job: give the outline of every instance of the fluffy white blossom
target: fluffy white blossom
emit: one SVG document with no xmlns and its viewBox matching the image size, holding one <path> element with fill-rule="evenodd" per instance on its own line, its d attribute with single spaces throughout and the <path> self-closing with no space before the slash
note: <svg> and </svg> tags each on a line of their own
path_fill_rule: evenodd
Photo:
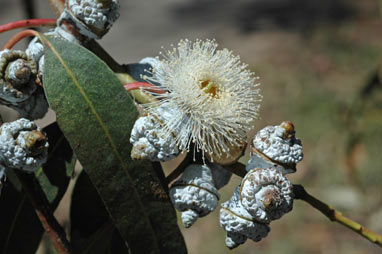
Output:
<svg viewBox="0 0 382 254">
<path fill-rule="evenodd" d="M 153 94 L 160 100 L 156 103 L 147 105 L 148 114 L 157 115 L 157 108 L 163 106 L 173 109 L 171 117 L 165 122 L 163 127 L 160 131 L 160 135 L 165 136 L 175 135 L 177 144 L 180 150 L 189 150 L 191 143 L 195 143 L 196 149 L 213 157 L 218 157 L 229 154 L 233 147 L 241 147 L 246 141 L 246 134 L 252 127 L 258 111 L 261 98 L 254 73 L 248 70 L 247 65 L 240 63 L 240 58 L 227 49 L 218 50 L 216 41 L 211 40 L 191 42 L 186 39 L 179 42 L 178 47 L 166 53 L 160 63 L 153 65 L 152 77 L 145 77 L 149 82 L 161 84 L 161 88 L 168 92 L 164 94 Z"/>
</svg>

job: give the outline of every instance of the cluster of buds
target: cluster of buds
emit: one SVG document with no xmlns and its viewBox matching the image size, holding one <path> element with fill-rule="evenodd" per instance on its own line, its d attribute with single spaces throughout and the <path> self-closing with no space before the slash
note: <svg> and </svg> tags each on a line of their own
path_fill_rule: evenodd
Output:
<svg viewBox="0 0 382 254">
<path fill-rule="evenodd" d="M 227 231 L 226 244 L 230 249 L 234 248 L 243 243 L 249 238 L 254 241 L 259 241 L 266 236 L 270 230 L 269 223 L 280 218 L 286 213 L 292 210 L 293 204 L 293 188 L 291 182 L 286 178 L 285 174 L 295 171 L 297 163 L 303 159 L 301 141 L 296 138 L 293 124 L 290 122 L 284 122 L 277 126 L 268 126 L 258 132 L 254 138 L 252 144 L 253 147 L 251 157 L 247 166 L 247 174 L 243 179 L 240 186 L 236 188 L 235 192 L 231 199 L 223 204 L 220 213 L 220 225 Z"/>
<path fill-rule="evenodd" d="M 225 171 L 222 167 L 234 163 L 241 157 L 246 146 L 246 133 L 252 126 L 261 97 L 258 92 L 253 74 L 245 70 L 245 65 L 239 65 L 238 58 L 233 57 L 230 52 L 216 50 L 217 44 L 213 41 L 191 43 L 187 40 L 180 42 L 177 48 L 167 54 L 164 60 L 149 58 L 143 59 L 140 63 L 152 65 L 151 77 L 143 77 L 154 85 L 159 85 L 164 93 L 152 94 L 158 100 L 144 107 L 150 115 L 140 118 L 134 125 L 130 141 L 133 145 L 132 154 L 133 159 L 149 159 L 153 161 L 165 161 L 174 157 L 181 151 L 193 150 L 201 153 L 204 165 L 192 165 L 186 168 L 183 174 L 170 188 L 170 197 L 176 209 L 180 211 L 184 227 L 191 227 L 199 217 L 206 216 L 217 207 L 220 197 L 217 190 L 228 182 L 229 178 L 221 177 L 227 181 L 218 187 L 213 171 L 214 167 L 221 167 L 220 174 Z M 292 185 L 285 175 L 296 171 L 296 165 L 303 158 L 301 141 L 296 138 L 293 123 L 286 121 L 278 125 L 265 127 L 256 134 L 250 145 L 250 159 L 246 167 L 247 173 L 235 191 L 231 199 L 223 203 L 220 212 L 220 225 L 227 232 L 226 245 L 232 249 L 245 242 L 248 238 L 258 242 L 270 232 L 270 223 L 292 210 L 294 197 Z M 226 62 L 234 63 L 232 67 L 233 71 L 229 77 L 224 76 L 227 69 Z M 237 78 L 236 82 L 227 82 L 232 77 Z M 233 83 L 238 85 L 232 89 Z M 219 56 L 219 61 L 213 58 Z"/>
</svg>

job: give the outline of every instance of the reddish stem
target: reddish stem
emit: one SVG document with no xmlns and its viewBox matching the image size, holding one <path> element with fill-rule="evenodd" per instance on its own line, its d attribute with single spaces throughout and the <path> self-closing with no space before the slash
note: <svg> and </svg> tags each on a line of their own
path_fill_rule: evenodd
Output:
<svg viewBox="0 0 382 254">
<path fill-rule="evenodd" d="M 37 31 L 33 30 L 25 30 L 16 34 L 8 40 L 6 44 L 5 44 L 1 50 L 8 49 L 10 49 L 21 40 L 26 37 L 33 36 L 39 36 L 39 34 Z"/>
<path fill-rule="evenodd" d="M 37 215 L 40 220 L 42 225 L 53 244 L 59 254 L 68 254 L 72 253 L 72 248 L 69 241 L 67 240 L 65 231 L 55 218 L 51 209 L 48 201 L 45 194 L 42 189 L 35 175 L 33 174 L 23 172 L 19 170 L 15 170 L 15 172 L 22 185 L 22 186 L 35 210 Z"/>
<path fill-rule="evenodd" d="M 9 31 L 20 28 L 43 27 L 41 26 L 55 26 L 56 24 L 56 20 L 54 19 L 26 19 L 28 20 L 23 20 L 17 21 L 2 25 L 0 25 L 0 33 L 6 32 Z"/>
<path fill-rule="evenodd" d="M 167 92 L 165 91 L 159 87 L 149 83 L 145 82 L 131 82 L 133 83 L 124 84 L 125 89 L 128 91 L 129 91 L 141 88 L 146 88 L 145 90 L 153 92 L 160 94 L 163 94 Z"/>
</svg>

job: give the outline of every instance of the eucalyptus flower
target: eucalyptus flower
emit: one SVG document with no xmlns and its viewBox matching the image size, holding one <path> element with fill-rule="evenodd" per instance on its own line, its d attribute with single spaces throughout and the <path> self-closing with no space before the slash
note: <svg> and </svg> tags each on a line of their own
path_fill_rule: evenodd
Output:
<svg viewBox="0 0 382 254">
<path fill-rule="evenodd" d="M 171 118 L 164 122 L 159 135 L 165 137 L 170 135 L 175 136 L 176 142 L 181 151 L 189 151 L 192 143 L 195 143 L 195 149 L 202 152 L 204 157 L 205 152 L 212 160 L 216 158 L 229 157 L 238 147 L 244 148 L 247 138 L 247 132 L 253 128 L 254 121 L 258 116 L 259 104 L 262 98 L 259 92 L 257 78 L 254 73 L 247 69 L 247 65 L 242 63 L 239 56 L 234 56 L 229 49 L 217 50 L 218 45 L 214 40 L 198 41 L 193 43 L 188 40 L 181 40 L 177 47 L 163 55 L 163 59 L 158 59 L 161 63 L 153 65 L 153 70 L 149 72 L 151 77 L 144 76 L 145 79 L 154 84 L 160 84 L 165 93 L 152 93 L 159 101 L 146 105 L 148 113 L 155 116 L 159 114 L 158 108 L 172 108 Z"/>
</svg>

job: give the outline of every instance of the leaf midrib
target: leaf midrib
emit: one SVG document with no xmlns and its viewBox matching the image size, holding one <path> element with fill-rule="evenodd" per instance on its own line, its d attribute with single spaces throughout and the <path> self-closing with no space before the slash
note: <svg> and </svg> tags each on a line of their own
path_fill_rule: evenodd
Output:
<svg viewBox="0 0 382 254">
<path fill-rule="evenodd" d="M 62 58 L 50 42 L 45 36 L 41 34 L 42 38 L 52 51 L 64 68 L 66 72 L 71 78 L 75 86 L 83 97 L 97 121 L 103 130 L 112 148 L 113 152 L 119 160 L 122 167 L 129 181 L 133 184 L 133 180 L 128 171 L 127 166 L 119 152 L 111 136 L 109 131 L 105 125 L 90 99 L 88 97 L 75 76 L 70 70 Z M 155 232 L 152 226 L 145 208 L 135 187 L 134 188 L 134 193 L 141 209 L 140 210 L 144 213 L 146 221 L 150 228 L 151 233 L 154 239 L 154 244 L 159 254 L 160 253 L 160 249 L 158 245 L 158 240 L 156 236 Z"/>
</svg>

